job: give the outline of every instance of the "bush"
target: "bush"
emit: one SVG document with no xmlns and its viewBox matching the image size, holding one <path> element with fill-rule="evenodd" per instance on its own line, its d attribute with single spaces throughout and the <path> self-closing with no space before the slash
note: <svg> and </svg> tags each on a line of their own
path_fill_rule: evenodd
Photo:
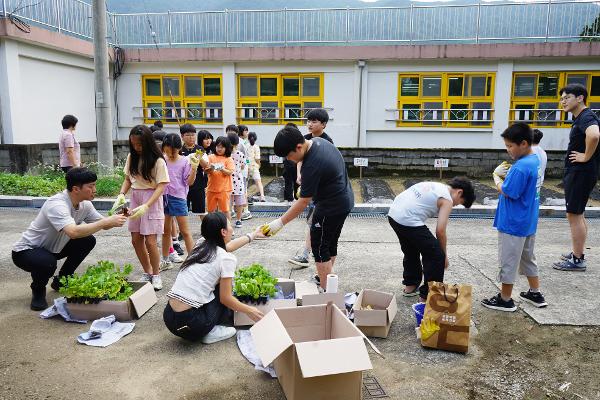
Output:
<svg viewBox="0 0 600 400">
<path fill-rule="evenodd" d="M 0 195 L 21 195 L 41 197 L 47 197 L 63 191 L 66 187 L 65 177 L 63 171 L 55 172 L 51 170 L 46 170 L 40 175 L 24 175 L 5 173 L 0 173 Z M 101 177 L 96 181 L 97 192 L 97 196 L 102 197 L 109 197 L 116 196 L 119 192 L 124 178 L 117 173 L 116 175 Z"/>
</svg>

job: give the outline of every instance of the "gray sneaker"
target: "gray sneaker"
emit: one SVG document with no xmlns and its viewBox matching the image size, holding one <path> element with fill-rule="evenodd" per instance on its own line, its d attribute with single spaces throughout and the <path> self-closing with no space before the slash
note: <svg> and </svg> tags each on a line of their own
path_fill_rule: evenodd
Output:
<svg viewBox="0 0 600 400">
<path fill-rule="evenodd" d="M 307 268 L 309 265 L 309 260 L 302 255 L 297 254 L 293 257 L 289 259 L 288 260 L 289 263 L 299 266 L 303 268 Z"/>
<path fill-rule="evenodd" d="M 587 267 L 585 259 L 580 259 L 575 261 L 573 257 L 569 259 L 558 262 L 553 264 L 553 268 L 557 270 L 566 271 L 582 272 L 586 270 Z"/>
<path fill-rule="evenodd" d="M 573 252 L 569 252 L 565 253 L 562 253 L 560 256 L 560 260 L 568 260 L 572 258 L 573 254 Z"/>
<path fill-rule="evenodd" d="M 252 219 L 252 214 L 249 212 L 244 212 L 241 217 L 241 219 L 242 221 Z"/>
</svg>

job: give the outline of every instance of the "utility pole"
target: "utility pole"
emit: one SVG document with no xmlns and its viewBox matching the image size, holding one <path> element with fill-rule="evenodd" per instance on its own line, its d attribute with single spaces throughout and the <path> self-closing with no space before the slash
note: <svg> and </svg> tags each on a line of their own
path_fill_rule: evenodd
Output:
<svg viewBox="0 0 600 400">
<path fill-rule="evenodd" d="M 106 5 L 105 0 L 93 0 L 93 18 L 92 18 L 94 33 L 94 63 L 95 85 L 95 103 L 96 125 L 97 147 L 98 162 L 100 165 L 100 172 L 105 171 L 105 167 L 112 171 L 113 165 L 112 123 L 111 110 L 111 97 L 109 79 L 108 48 L 107 39 Z"/>
</svg>

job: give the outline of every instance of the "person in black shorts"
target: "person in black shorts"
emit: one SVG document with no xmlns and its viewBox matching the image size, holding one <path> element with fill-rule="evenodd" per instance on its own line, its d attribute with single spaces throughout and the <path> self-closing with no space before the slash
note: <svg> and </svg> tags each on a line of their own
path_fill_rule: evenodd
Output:
<svg viewBox="0 0 600 400">
<path fill-rule="evenodd" d="M 327 140 L 317 137 L 307 141 L 297 128 L 286 127 L 277 133 L 274 143 L 274 149 L 276 155 L 301 164 L 302 183 L 300 191 L 300 197 L 281 218 L 276 219 L 263 227 L 265 235 L 271 236 L 277 233 L 286 224 L 294 219 L 313 201 L 315 206 L 310 227 L 311 245 L 322 289 L 326 290 L 327 275 L 332 272 L 337 254 L 338 240 L 347 217 L 354 205 L 354 198 L 343 157 L 337 148 Z"/>
<path fill-rule="evenodd" d="M 600 163 L 600 149 L 598 145 L 600 136 L 598 116 L 586 106 L 586 102 L 588 94 L 586 88 L 579 84 L 569 84 L 559 90 L 561 106 L 566 113 L 572 113 L 574 117 L 569 137 L 569 142 L 565 159 L 565 174 L 563 180 L 566 204 L 566 214 L 570 226 L 572 243 L 572 251 L 561 255 L 561 260 L 553 264 L 553 268 L 566 271 L 585 271 L 587 266 L 584 257 L 584 251 L 587 234 L 587 224 L 584 217 L 585 208 L 590 194 L 597 182 Z"/>
</svg>

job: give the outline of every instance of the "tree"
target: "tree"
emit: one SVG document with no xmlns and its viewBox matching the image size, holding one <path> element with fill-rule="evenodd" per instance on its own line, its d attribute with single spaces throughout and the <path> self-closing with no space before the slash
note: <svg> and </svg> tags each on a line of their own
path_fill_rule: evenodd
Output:
<svg viewBox="0 0 600 400">
<path fill-rule="evenodd" d="M 580 34 L 581 38 L 580 37 L 580 42 L 585 42 L 600 41 L 600 13 L 592 23 L 585 26 Z"/>
</svg>

